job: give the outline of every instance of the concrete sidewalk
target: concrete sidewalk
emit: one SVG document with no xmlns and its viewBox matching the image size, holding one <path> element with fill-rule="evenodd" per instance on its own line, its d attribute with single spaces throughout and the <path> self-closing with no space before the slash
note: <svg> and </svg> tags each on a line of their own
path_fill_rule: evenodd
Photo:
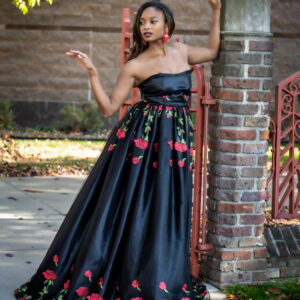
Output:
<svg viewBox="0 0 300 300">
<path fill-rule="evenodd" d="M 1 241 L 0 248 L 0 288 L 1 293 L 0 299 L 11 300 L 15 299 L 13 295 L 14 290 L 29 279 L 36 271 L 71 205 L 80 189 L 86 177 L 73 177 L 28 177 L 0 178 L 0 237 Z M 211 285 L 207 284 L 208 289 L 210 293 L 210 299 L 215 300 L 222 300 L 227 298 L 220 291 Z"/>
</svg>

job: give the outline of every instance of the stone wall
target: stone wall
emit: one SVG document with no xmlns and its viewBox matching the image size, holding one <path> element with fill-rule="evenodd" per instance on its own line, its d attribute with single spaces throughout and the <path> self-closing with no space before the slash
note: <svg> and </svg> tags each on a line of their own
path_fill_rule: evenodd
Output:
<svg viewBox="0 0 300 300">
<path fill-rule="evenodd" d="M 120 66 L 122 8 L 128 7 L 135 12 L 144 1 L 102 1 L 92 0 L 87 2 L 79 0 L 69 1 L 65 0 L 55 1 L 51 7 L 44 2 L 24 16 L 11 5 L 10 1 L 0 0 L 1 9 L 0 16 L 0 99 L 12 101 L 18 123 L 25 126 L 40 124 L 48 124 L 57 118 L 58 111 L 64 102 L 86 102 L 93 98 L 86 74 L 72 59 L 64 54 L 68 49 L 77 49 L 88 54 L 98 69 L 101 82 L 105 90 L 110 93 L 116 81 Z M 202 4 L 198 1 L 191 1 L 187 4 L 173 0 L 165 2 L 173 8 L 176 22 L 177 34 L 181 41 L 191 44 L 204 46 L 208 36 L 210 17 L 210 7 L 206 4 Z M 107 120 L 110 126 L 114 123 L 117 116 L 117 112 L 114 117 Z"/>
<path fill-rule="evenodd" d="M 52 7 L 42 1 L 41 6 L 34 9 L 24 16 L 11 5 L 11 1 L 0 0 L 1 9 L 0 14 L 0 100 L 8 100 L 13 102 L 13 106 L 17 116 L 18 124 L 25 125 L 48 124 L 57 118 L 59 108 L 66 102 L 86 102 L 93 98 L 86 74 L 81 69 L 74 61 L 64 54 L 68 49 L 77 49 L 89 54 L 98 69 L 101 81 L 108 94 L 112 89 L 116 81 L 120 66 L 121 15 L 123 7 L 128 7 L 135 12 L 144 1 L 138 0 L 88 1 L 74 0 L 70 1 L 66 0 L 54 1 Z M 300 4 L 296 1 L 272 0 L 272 8 L 271 31 L 275 33 L 272 39 L 275 45 L 274 52 L 274 84 L 297 70 L 300 60 L 300 54 L 297 50 L 300 46 L 300 23 L 297 19 L 300 11 Z M 176 22 L 176 32 L 181 41 L 193 45 L 205 46 L 208 37 L 211 15 L 210 6 L 204 1 L 191 0 L 187 2 L 179 0 L 168 0 L 164 1 L 173 10 Z M 210 63 L 206 63 L 206 79 L 210 77 Z M 115 121 L 116 116 L 107 121 L 110 127 Z"/>
</svg>

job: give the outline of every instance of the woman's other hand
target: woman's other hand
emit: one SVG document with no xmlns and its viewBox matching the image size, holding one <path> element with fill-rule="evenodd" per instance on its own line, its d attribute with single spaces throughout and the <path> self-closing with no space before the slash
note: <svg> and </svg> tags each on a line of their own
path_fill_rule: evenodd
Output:
<svg viewBox="0 0 300 300">
<path fill-rule="evenodd" d="M 213 10 L 219 10 L 221 7 L 221 0 L 208 0 L 209 3 Z"/>
<path fill-rule="evenodd" d="M 65 53 L 67 55 L 76 60 L 83 70 L 90 74 L 96 72 L 96 69 L 92 62 L 86 54 L 80 51 L 75 50 L 71 50 Z"/>
</svg>

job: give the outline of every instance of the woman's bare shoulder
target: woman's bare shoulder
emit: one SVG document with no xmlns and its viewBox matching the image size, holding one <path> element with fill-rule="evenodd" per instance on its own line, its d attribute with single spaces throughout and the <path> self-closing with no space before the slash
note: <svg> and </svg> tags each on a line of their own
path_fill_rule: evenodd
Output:
<svg viewBox="0 0 300 300">
<path fill-rule="evenodd" d="M 125 71 L 129 74 L 134 75 L 136 71 L 136 70 L 138 67 L 138 61 L 137 63 L 136 58 L 132 59 L 126 62 L 123 67 L 124 71 Z"/>
<path fill-rule="evenodd" d="M 172 42 L 172 47 L 176 50 L 180 52 L 181 54 L 186 55 L 187 53 L 187 47 L 188 47 L 185 43 L 181 42 L 174 42 L 173 44 Z"/>
</svg>

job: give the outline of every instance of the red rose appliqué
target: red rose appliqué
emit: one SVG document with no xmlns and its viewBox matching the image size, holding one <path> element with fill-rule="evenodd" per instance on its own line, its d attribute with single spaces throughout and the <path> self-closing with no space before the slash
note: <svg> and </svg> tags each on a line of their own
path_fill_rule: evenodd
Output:
<svg viewBox="0 0 300 300">
<path fill-rule="evenodd" d="M 146 149 L 147 148 L 149 143 L 147 142 L 149 141 L 144 140 L 141 138 L 137 139 L 134 139 L 135 144 L 138 148 L 142 149 Z"/>
<path fill-rule="evenodd" d="M 186 151 L 187 149 L 187 145 L 179 142 L 175 142 L 174 146 L 175 150 L 182 152 Z"/>
<path fill-rule="evenodd" d="M 45 278 L 45 279 L 50 280 L 55 280 L 57 277 L 54 271 L 50 270 L 45 270 L 47 271 L 43 272 L 43 274 Z"/>
<path fill-rule="evenodd" d="M 79 297 L 80 296 L 87 296 L 89 292 L 89 288 L 87 287 L 81 287 L 76 290 L 76 291 Z"/>
<path fill-rule="evenodd" d="M 118 138 L 118 139 L 123 138 L 125 137 L 125 133 L 122 128 L 121 126 L 117 131 L 117 134 L 116 134 Z"/>
</svg>

